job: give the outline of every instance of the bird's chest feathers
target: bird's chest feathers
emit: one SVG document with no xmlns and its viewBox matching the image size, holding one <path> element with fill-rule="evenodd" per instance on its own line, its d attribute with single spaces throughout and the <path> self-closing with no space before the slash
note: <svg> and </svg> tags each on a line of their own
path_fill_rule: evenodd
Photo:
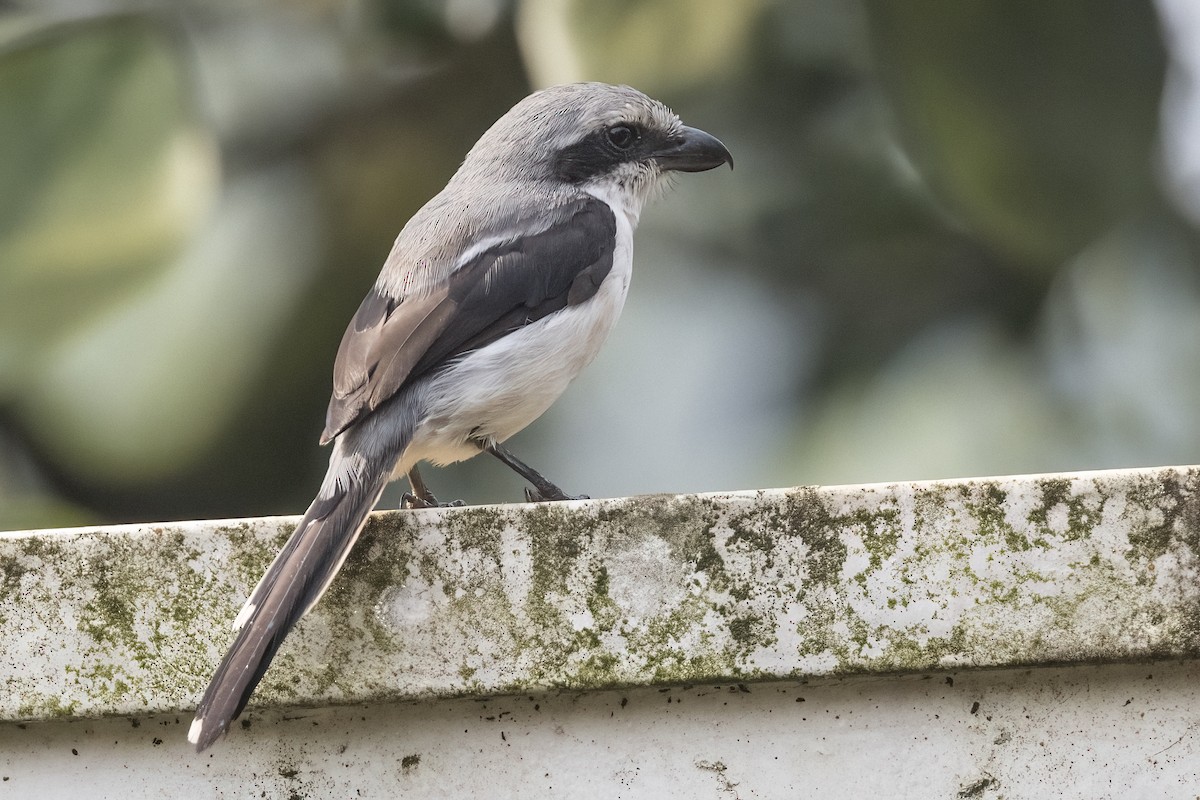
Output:
<svg viewBox="0 0 1200 800">
<path fill-rule="evenodd" d="M 632 274 L 633 250 L 633 234 L 638 222 L 642 206 L 642 198 L 618 191 L 614 187 L 603 186 L 588 190 L 590 194 L 608 205 L 612 211 L 616 220 L 615 243 L 611 271 L 590 303 L 584 303 L 582 307 L 595 306 L 591 319 L 584 322 L 595 327 L 596 341 L 584 364 L 590 362 L 607 336 L 620 314 L 626 298 Z"/>
<path fill-rule="evenodd" d="M 584 190 L 590 195 L 607 204 L 615 216 L 616 230 L 614 256 L 612 271 L 602 286 L 602 291 L 619 287 L 617 312 L 623 304 L 630 280 L 632 269 L 633 233 L 636 228 L 645 199 L 641 194 L 624 191 L 610 184 L 600 184 Z"/>
<path fill-rule="evenodd" d="M 577 305 L 565 308 L 506 337 L 507 348 L 515 359 L 524 362 L 528 375 L 535 376 L 533 381 L 555 397 L 563 390 L 568 382 L 595 358 L 621 314 L 629 288 L 632 270 L 632 226 L 619 217 L 612 267 L 593 297 Z M 543 393 L 538 386 L 528 386 L 522 389 L 536 395 Z"/>
<path fill-rule="evenodd" d="M 467 440 L 491 438 L 502 442 L 541 415 L 566 388 L 573 378 L 596 357 L 621 313 L 628 292 L 632 268 L 632 239 L 637 217 L 607 197 L 600 197 L 615 211 L 616 227 L 612 267 L 594 295 L 582 302 L 556 311 L 464 356 L 432 380 L 426 391 L 427 405 L 426 419 L 415 440 L 412 457 L 445 463 L 469 457 L 479 450 Z"/>
</svg>

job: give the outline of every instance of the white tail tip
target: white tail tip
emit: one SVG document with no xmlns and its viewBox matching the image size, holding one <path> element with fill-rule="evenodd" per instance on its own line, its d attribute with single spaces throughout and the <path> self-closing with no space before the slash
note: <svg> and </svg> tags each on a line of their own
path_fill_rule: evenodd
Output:
<svg viewBox="0 0 1200 800">
<path fill-rule="evenodd" d="M 247 602 L 242 608 L 236 616 L 232 626 L 235 631 L 240 630 L 249 620 L 256 610 L 257 605 Z"/>
<path fill-rule="evenodd" d="M 203 727 L 203 719 L 198 717 L 193 720 L 187 736 L 188 741 L 193 745 L 198 743 Z"/>
</svg>

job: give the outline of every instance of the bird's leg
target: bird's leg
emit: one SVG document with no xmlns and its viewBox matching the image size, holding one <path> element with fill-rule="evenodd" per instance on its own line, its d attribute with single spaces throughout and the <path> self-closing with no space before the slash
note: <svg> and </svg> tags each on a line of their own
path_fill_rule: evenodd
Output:
<svg viewBox="0 0 1200 800">
<path fill-rule="evenodd" d="M 423 480 L 415 464 L 406 474 L 413 492 L 406 492 L 402 495 L 400 505 L 402 509 L 437 507 L 439 503 Z"/>
<path fill-rule="evenodd" d="M 528 502 L 556 501 L 582 499 L 589 499 L 587 495 L 571 496 L 566 494 L 559 488 L 535 470 L 521 461 L 510 452 L 499 444 L 494 442 L 481 445 L 486 452 L 490 453 L 530 482 L 534 488 L 525 488 L 525 495 Z"/>
<path fill-rule="evenodd" d="M 458 500 L 447 503 L 439 503 L 437 499 L 428 488 L 415 465 L 406 473 L 413 493 L 406 492 L 402 495 L 400 506 L 403 509 L 442 507 L 460 507 L 465 505 L 464 501 Z"/>
</svg>

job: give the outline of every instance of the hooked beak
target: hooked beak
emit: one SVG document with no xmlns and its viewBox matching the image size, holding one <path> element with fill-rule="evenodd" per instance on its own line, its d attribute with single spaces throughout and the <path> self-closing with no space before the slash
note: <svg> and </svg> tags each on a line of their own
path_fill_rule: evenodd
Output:
<svg viewBox="0 0 1200 800">
<path fill-rule="evenodd" d="M 723 143 L 713 136 L 699 129 L 684 126 L 680 134 L 670 140 L 664 148 L 656 152 L 653 157 L 661 169 L 688 172 L 698 172 L 712 169 L 726 163 L 733 169 L 733 158 Z"/>
</svg>

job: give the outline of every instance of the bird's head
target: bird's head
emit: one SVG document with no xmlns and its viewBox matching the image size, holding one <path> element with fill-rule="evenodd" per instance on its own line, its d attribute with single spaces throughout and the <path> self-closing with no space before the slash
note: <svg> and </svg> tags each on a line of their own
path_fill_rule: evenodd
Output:
<svg viewBox="0 0 1200 800">
<path fill-rule="evenodd" d="M 548 180 L 570 184 L 592 191 L 620 190 L 642 201 L 663 175 L 671 171 L 698 172 L 733 163 L 732 155 L 720 141 L 704 131 L 685 126 L 667 106 L 632 88 L 598 83 L 579 83 L 550 87 L 526 97 L 498 120 L 484 135 L 465 158 L 462 173 L 487 173 L 495 178 Z"/>
</svg>

